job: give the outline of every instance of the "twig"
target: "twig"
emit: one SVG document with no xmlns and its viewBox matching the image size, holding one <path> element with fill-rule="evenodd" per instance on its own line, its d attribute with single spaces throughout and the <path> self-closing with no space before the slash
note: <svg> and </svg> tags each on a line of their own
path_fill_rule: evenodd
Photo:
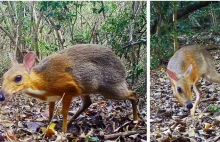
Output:
<svg viewBox="0 0 220 142">
<path fill-rule="evenodd" d="M 97 26 L 97 21 L 95 21 L 95 23 L 92 29 L 91 28 L 91 32 L 92 30 L 90 38 L 89 43 L 91 42 L 95 32 L 96 24 Z"/>
<path fill-rule="evenodd" d="M 89 27 L 90 30 L 91 28 L 91 26 L 86 18 L 78 11 L 77 12 L 85 21 Z"/>
<path fill-rule="evenodd" d="M 12 37 L 10 33 L 1 25 L 0 24 L 0 29 L 9 37 L 13 44 L 15 44 L 14 37 Z"/>
<path fill-rule="evenodd" d="M 120 127 L 114 130 L 114 132 L 118 132 L 119 131 L 124 127 L 126 127 L 128 125 L 132 124 L 134 122 L 127 122 Z"/>
<path fill-rule="evenodd" d="M 105 10 L 102 11 L 104 19 L 105 21 L 106 17 Z M 101 1 L 102 8 L 104 8 L 104 3 L 105 2 Z"/>
<path fill-rule="evenodd" d="M 8 17 L 7 19 L 5 15 L 3 18 L 4 19 L 6 23 L 5 23 L 8 29 L 9 33 L 13 34 L 13 29 L 12 31 L 9 21 Z M 1 13 L 5 13 L 5 10 L 3 9 L 3 5 L 1 1 L 0 3 L 0 7 Z"/>
<path fill-rule="evenodd" d="M 201 102 L 206 102 L 213 101 L 217 101 L 218 99 L 214 97 L 215 98 L 209 98 L 201 100 Z"/>
<path fill-rule="evenodd" d="M 15 111 L 16 115 L 16 120 L 15 124 L 16 122 L 15 127 L 16 127 L 15 130 L 16 134 L 18 131 L 18 127 L 19 117 L 19 113 L 20 115 L 19 109 L 16 109 L 16 113 Z"/>
<path fill-rule="evenodd" d="M 146 44 L 146 41 L 137 41 L 135 42 L 129 43 L 129 44 L 124 46 L 124 47 L 117 49 L 117 51 L 125 49 L 129 47 L 130 47 L 141 44 Z"/>
<path fill-rule="evenodd" d="M 58 107 L 62 101 L 65 95 L 65 92 L 62 97 L 55 105 L 55 109 L 53 113 L 53 115 L 48 125 L 46 130 L 42 139 L 44 139 L 46 135 L 46 133 L 48 130 L 50 126 L 50 124 L 51 124 L 53 119 L 55 115 L 55 112 L 57 112 Z"/>
<path fill-rule="evenodd" d="M 133 131 L 121 132 L 119 133 L 106 135 L 104 136 L 105 140 L 108 139 L 114 139 L 120 136 L 127 136 L 137 134 L 142 134 L 147 133 L 146 130 L 136 130 L 138 131 Z"/>
<path fill-rule="evenodd" d="M 11 17 L 9 16 L 13 17 L 16 15 L 14 14 L 0 14 L 0 17 L 5 17 L 3 16 Z"/>
</svg>

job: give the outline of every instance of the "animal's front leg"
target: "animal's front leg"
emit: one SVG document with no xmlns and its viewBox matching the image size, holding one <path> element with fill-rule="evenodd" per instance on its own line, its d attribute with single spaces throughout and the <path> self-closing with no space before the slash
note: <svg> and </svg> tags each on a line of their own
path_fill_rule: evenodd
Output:
<svg viewBox="0 0 220 142">
<path fill-rule="evenodd" d="M 191 110 L 191 115 L 194 116 L 195 114 L 196 108 L 200 102 L 202 96 L 202 92 L 201 92 L 196 84 L 193 85 L 193 90 L 196 95 L 196 99 L 192 109 Z"/>
<path fill-rule="evenodd" d="M 55 102 L 49 102 L 49 122 L 50 122 L 54 114 Z"/>
<path fill-rule="evenodd" d="M 67 131 L 67 119 L 69 108 L 71 103 L 72 97 L 71 95 L 65 95 L 63 98 L 62 105 L 63 103 L 62 110 L 63 118 L 63 122 L 62 131 L 65 132 Z"/>
</svg>

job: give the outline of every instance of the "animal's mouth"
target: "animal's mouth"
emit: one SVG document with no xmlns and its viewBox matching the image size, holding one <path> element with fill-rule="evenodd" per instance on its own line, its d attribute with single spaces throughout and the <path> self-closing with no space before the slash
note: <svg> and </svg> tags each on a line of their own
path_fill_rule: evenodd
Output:
<svg viewBox="0 0 220 142">
<path fill-rule="evenodd" d="M 4 100 L 9 99 L 13 96 L 17 94 L 18 94 L 18 92 L 16 93 L 10 93 L 10 94 L 2 90 L 0 90 L 0 101 L 6 101 Z"/>
<path fill-rule="evenodd" d="M 7 93 L 6 93 L 2 90 L 0 90 L 0 101 L 5 101 L 6 96 L 8 96 Z"/>
<path fill-rule="evenodd" d="M 0 101 L 4 101 L 5 100 L 5 96 L 1 91 L 0 93 Z"/>
<path fill-rule="evenodd" d="M 187 102 L 186 101 L 185 106 L 187 109 L 192 109 L 193 107 L 193 106 L 192 102 Z"/>
</svg>

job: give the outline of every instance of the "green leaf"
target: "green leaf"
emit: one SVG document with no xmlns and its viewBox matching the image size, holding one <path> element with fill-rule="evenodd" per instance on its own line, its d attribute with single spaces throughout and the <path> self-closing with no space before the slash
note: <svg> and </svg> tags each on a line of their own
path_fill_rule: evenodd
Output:
<svg viewBox="0 0 220 142">
<path fill-rule="evenodd" d="M 112 3 L 112 8 L 114 9 L 118 8 L 117 7 L 116 3 Z"/>
<path fill-rule="evenodd" d="M 99 140 L 99 138 L 97 137 L 91 137 L 89 140 L 89 142 L 98 142 Z"/>
<path fill-rule="evenodd" d="M 98 12 L 99 14 L 105 10 L 103 6 Z"/>
<path fill-rule="evenodd" d="M 98 11 L 97 13 L 98 9 L 94 8 L 92 8 L 93 13 L 96 13 L 97 15 Z"/>
</svg>

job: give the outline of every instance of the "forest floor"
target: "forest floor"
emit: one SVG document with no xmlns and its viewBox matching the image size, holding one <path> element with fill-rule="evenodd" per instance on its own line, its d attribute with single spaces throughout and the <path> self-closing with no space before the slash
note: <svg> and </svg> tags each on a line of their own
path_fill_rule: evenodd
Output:
<svg viewBox="0 0 220 142">
<path fill-rule="evenodd" d="M 167 76 L 165 67 L 161 67 L 160 69 L 156 70 L 151 70 L 151 93 L 150 98 L 151 102 L 150 107 L 150 124 L 151 122 L 150 130 L 151 132 L 150 137 L 153 142 L 159 141 L 164 142 L 182 142 L 180 141 L 189 142 L 204 142 L 202 141 L 211 142 L 220 141 L 220 102 L 219 98 L 220 90 L 220 85 L 209 83 L 211 82 L 200 81 L 200 87 L 199 87 L 202 92 L 203 96 L 198 108 L 197 107 L 195 116 L 190 116 L 190 112 L 181 106 L 174 97 L 172 92 L 170 83 Z M 211 53 L 214 58 L 218 72 L 220 72 L 220 63 L 218 57 L 220 57 L 220 50 L 216 50 L 211 52 Z"/>
<path fill-rule="evenodd" d="M 138 102 L 138 108 L 141 119 L 140 121 L 133 121 L 132 114 L 132 107 L 130 101 L 125 101 L 105 100 L 102 96 L 98 95 L 90 95 L 92 99 L 93 103 L 88 110 L 79 116 L 69 127 L 66 134 L 62 133 L 62 124 L 61 105 L 59 105 L 51 125 L 50 126 L 45 137 L 43 132 L 47 129 L 48 125 L 48 118 L 49 114 L 48 109 L 48 104 L 27 96 L 20 94 L 22 95 L 15 95 L 11 100 L 7 100 L 3 102 L 0 102 L 0 141 L 50 141 L 63 142 L 67 141 L 82 142 L 86 141 L 90 142 L 103 141 L 110 141 L 141 142 L 145 142 L 147 138 L 146 133 L 146 121 L 147 117 L 146 112 L 146 94 L 137 94 Z M 71 107 L 69 111 L 69 118 L 78 110 L 81 104 L 81 98 L 74 98 Z"/>
</svg>

